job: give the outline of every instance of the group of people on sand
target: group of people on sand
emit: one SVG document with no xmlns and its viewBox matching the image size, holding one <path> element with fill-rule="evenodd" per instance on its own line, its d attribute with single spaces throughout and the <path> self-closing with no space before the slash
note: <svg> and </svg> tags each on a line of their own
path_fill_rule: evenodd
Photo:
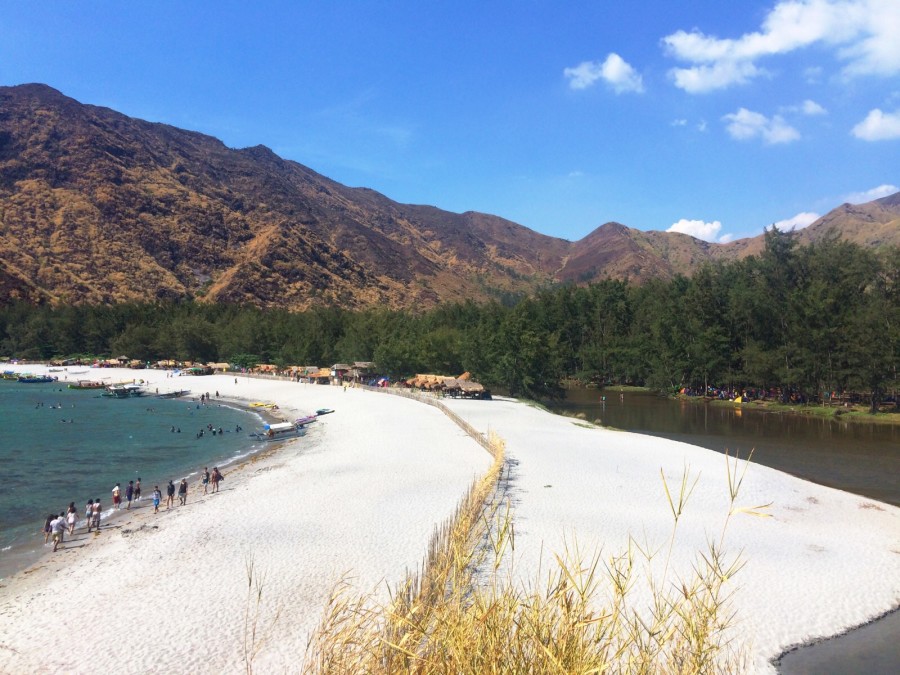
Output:
<svg viewBox="0 0 900 675">
<path fill-rule="evenodd" d="M 78 511 L 74 501 L 70 503 L 66 510 L 58 515 L 50 514 L 46 518 L 43 530 L 45 535 L 45 544 L 49 542 L 52 536 L 54 553 L 57 549 L 63 543 L 66 531 L 70 536 L 74 535 L 78 517 Z M 99 531 L 102 511 L 100 499 L 89 499 L 86 505 L 84 514 L 88 534 L 95 529 Z"/>
<path fill-rule="evenodd" d="M 57 515 L 53 513 L 46 517 L 43 529 L 46 545 L 52 540 L 54 553 L 63 542 L 67 531 L 71 537 L 74 533 L 78 518 L 78 510 L 74 502 L 70 502 L 66 510 Z M 113 510 L 120 510 L 124 495 L 125 510 L 130 510 L 132 503 L 141 500 L 141 479 L 139 476 L 136 481 L 131 480 L 123 491 L 119 482 L 112 489 Z M 87 533 L 100 530 L 102 512 L 101 499 L 88 499 L 85 507 L 84 516 L 87 527 Z M 204 494 L 219 492 L 219 483 L 225 479 L 218 467 L 213 467 L 212 472 L 205 466 L 200 478 Z M 166 509 L 174 507 L 174 499 L 177 491 L 180 505 L 187 505 L 188 487 L 187 479 L 182 479 L 177 488 L 171 479 L 166 487 L 167 498 Z M 162 497 L 161 489 L 156 484 L 152 494 L 154 513 L 158 513 Z"/>
<path fill-rule="evenodd" d="M 139 476 L 136 482 L 130 480 L 124 491 L 124 496 L 126 503 L 126 510 L 130 510 L 133 501 L 139 501 L 141 498 L 141 479 Z M 117 510 L 121 508 L 123 496 L 120 483 L 116 483 L 112 491 L 113 508 Z"/>
</svg>

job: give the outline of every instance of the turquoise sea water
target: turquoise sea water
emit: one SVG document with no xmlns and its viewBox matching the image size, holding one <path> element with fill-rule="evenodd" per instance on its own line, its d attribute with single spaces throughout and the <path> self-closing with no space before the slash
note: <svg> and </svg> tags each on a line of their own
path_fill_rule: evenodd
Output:
<svg viewBox="0 0 900 675">
<path fill-rule="evenodd" d="M 0 579 L 41 551 L 45 541 L 41 529 L 48 513 L 64 511 L 73 500 L 82 516 L 87 499 L 100 499 L 105 513 L 112 507 L 111 489 L 118 481 L 123 487 L 140 476 L 145 499 L 151 495 L 154 485 L 197 474 L 205 466 L 225 466 L 260 448 L 247 434 L 262 427 L 262 421 L 256 414 L 219 404 L 199 405 L 199 386 L 192 398 L 160 399 L 151 395 L 126 399 L 101 398 L 99 390 L 69 390 L 66 383 L 30 384 L 0 379 Z M 225 432 L 214 436 L 208 431 L 199 439 L 197 433 L 210 425 Z"/>
</svg>

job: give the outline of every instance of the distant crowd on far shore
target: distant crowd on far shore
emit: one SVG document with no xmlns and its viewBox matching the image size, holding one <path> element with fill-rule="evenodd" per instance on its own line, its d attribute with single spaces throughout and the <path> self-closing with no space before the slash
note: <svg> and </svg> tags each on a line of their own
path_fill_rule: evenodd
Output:
<svg viewBox="0 0 900 675">
<path fill-rule="evenodd" d="M 73 536 L 78 522 L 78 510 L 74 502 L 70 502 L 66 510 L 57 514 L 50 514 L 46 517 L 43 529 L 46 545 L 52 540 L 54 553 L 64 542 L 65 535 Z M 124 502 L 124 510 L 130 510 L 133 503 L 139 502 L 142 498 L 141 477 L 135 481 L 131 479 L 123 490 L 118 482 L 111 490 L 114 511 L 121 510 Z M 101 499 L 87 499 L 84 511 L 84 523 L 88 534 L 93 531 L 100 532 L 102 515 Z M 187 479 L 183 478 L 177 487 L 171 479 L 166 486 L 166 510 L 173 508 L 176 492 L 181 506 L 187 504 L 189 485 Z M 200 481 L 204 494 L 219 492 L 219 485 L 224 479 L 224 474 L 215 466 L 211 471 L 204 466 Z M 152 493 L 154 513 L 158 513 L 162 498 L 162 492 L 156 484 Z"/>
</svg>

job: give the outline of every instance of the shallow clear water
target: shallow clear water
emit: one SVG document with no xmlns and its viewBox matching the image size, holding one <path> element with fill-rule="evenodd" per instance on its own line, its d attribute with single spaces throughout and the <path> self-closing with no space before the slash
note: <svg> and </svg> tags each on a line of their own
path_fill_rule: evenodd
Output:
<svg viewBox="0 0 900 675">
<path fill-rule="evenodd" d="M 64 511 L 73 500 L 82 516 L 87 499 L 100 499 L 105 512 L 112 506 L 111 490 L 117 482 L 124 486 L 140 477 L 145 498 L 151 494 L 154 485 L 196 474 L 205 466 L 224 466 L 259 448 L 247 434 L 262 427 L 258 415 L 219 404 L 201 405 L 193 399 L 161 399 L 151 396 L 123 399 L 103 398 L 98 390 L 70 390 L 64 382 L 49 384 L 28 384 L 0 379 L 0 577 L 7 575 L 29 551 L 40 550 L 45 540 L 41 531 L 47 513 Z M 199 439 L 196 434 L 210 425 L 224 432 L 214 436 L 208 431 Z"/>
</svg>

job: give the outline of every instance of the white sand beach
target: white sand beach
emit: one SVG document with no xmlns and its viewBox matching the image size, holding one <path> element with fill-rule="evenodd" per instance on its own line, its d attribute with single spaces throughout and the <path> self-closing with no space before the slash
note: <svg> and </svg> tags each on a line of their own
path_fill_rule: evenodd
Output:
<svg viewBox="0 0 900 675">
<path fill-rule="evenodd" d="M 385 589 L 421 564 L 434 526 L 449 516 L 474 477 L 487 470 L 491 457 L 438 409 L 408 399 L 361 390 L 226 376 L 167 380 L 164 372 L 111 370 L 102 373 L 115 379 L 145 378 L 151 387 L 219 391 L 222 397 L 276 402 L 287 420 L 322 407 L 335 408 L 304 437 L 287 443 L 270 456 L 228 474 L 219 494 L 199 497 L 193 485 L 188 505 L 155 515 L 144 506 L 96 536 L 77 533 L 74 541 L 0 587 L 0 673 L 133 673 L 153 671 L 244 672 L 245 609 L 248 596 L 245 562 L 252 556 L 258 574 L 265 577 L 261 622 L 269 636 L 253 661 L 256 672 L 297 672 L 311 628 L 317 624 L 328 592 L 346 574 L 357 590 Z M 623 551 L 630 535 L 663 546 L 673 524 L 660 477 L 661 468 L 671 485 L 678 483 L 685 465 L 699 479 L 679 527 L 672 566 L 684 572 L 710 537 L 718 537 L 728 506 L 724 456 L 708 450 L 656 438 L 596 428 L 518 402 L 445 400 L 445 404 L 477 429 L 496 432 L 505 440 L 510 463 L 516 543 L 512 570 L 523 580 L 531 579 L 568 541 L 606 556 Z M 747 563 L 734 580 L 737 636 L 748 646 L 751 672 L 775 672 L 769 661 L 791 646 L 849 629 L 900 605 L 900 509 L 751 465 L 738 502 L 750 506 L 772 502 L 770 519 L 737 514 L 728 525 L 725 547 L 741 554 Z M 273 630 L 265 628 L 278 613 Z"/>
</svg>

